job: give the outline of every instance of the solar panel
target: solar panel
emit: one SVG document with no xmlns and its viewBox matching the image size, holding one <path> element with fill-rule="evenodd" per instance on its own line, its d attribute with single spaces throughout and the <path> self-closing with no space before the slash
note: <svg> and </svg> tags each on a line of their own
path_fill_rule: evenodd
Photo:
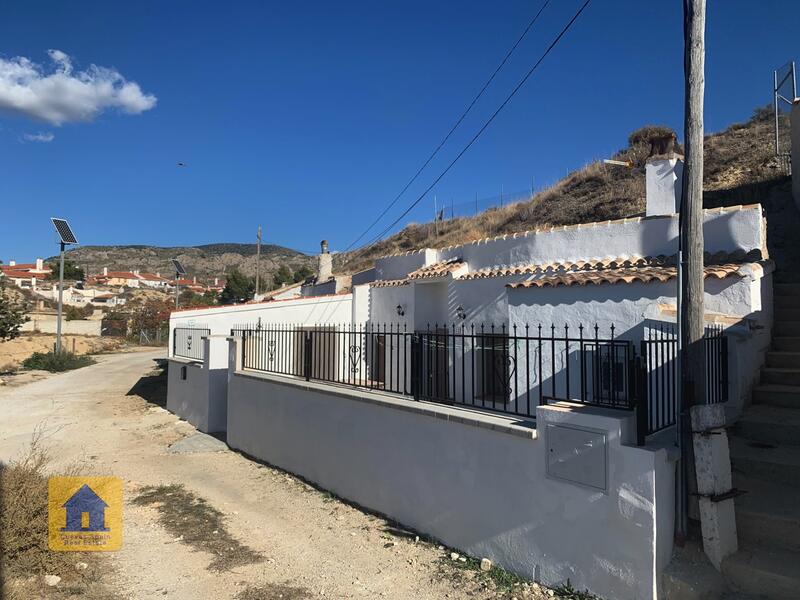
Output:
<svg viewBox="0 0 800 600">
<path fill-rule="evenodd" d="M 182 276 L 186 275 L 186 271 L 185 270 L 181 264 L 177 259 L 171 259 L 171 263 L 172 262 L 176 272 L 178 275 Z"/>
<path fill-rule="evenodd" d="M 65 244 L 78 244 L 78 242 L 68 223 L 65 219 L 55 218 L 50 218 L 55 227 L 61 239 L 61 242 Z"/>
</svg>

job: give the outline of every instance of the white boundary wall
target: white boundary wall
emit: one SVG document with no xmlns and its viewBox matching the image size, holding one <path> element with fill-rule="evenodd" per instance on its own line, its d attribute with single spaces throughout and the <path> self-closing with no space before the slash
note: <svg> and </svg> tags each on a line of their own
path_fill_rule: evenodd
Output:
<svg viewBox="0 0 800 600">
<path fill-rule="evenodd" d="M 64 319 L 62 322 L 62 334 L 75 335 L 100 336 L 102 327 L 100 320 L 69 320 Z M 33 316 L 30 321 L 24 322 L 19 331 L 30 332 L 48 333 L 55 334 L 57 329 L 57 320 L 55 317 L 51 318 L 40 318 Z"/>
<path fill-rule="evenodd" d="M 202 338 L 204 360 L 200 362 L 179 358 L 169 358 L 167 409 L 181 418 L 189 422 L 199 430 L 208 433 L 225 432 L 227 420 L 228 348 L 227 336 L 211 336 Z M 186 379 L 182 379 L 181 375 L 185 366 Z"/>
<path fill-rule="evenodd" d="M 362 294 L 357 304 L 353 302 L 353 294 L 336 295 L 248 304 L 212 307 L 192 310 L 177 310 L 170 315 L 170 329 L 169 352 L 172 356 L 172 335 L 175 327 L 186 327 L 209 328 L 212 335 L 229 335 L 232 328 L 237 325 L 250 324 L 254 325 L 260 321 L 262 325 L 273 324 L 302 324 L 306 325 L 329 324 L 351 324 L 359 314 L 364 314 L 369 298 Z"/>
<path fill-rule="evenodd" d="M 489 267 L 522 264 L 544 264 L 582 260 L 639 256 L 675 255 L 677 251 L 678 227 L 677 214 L 557 227 L 516 234 L 510 234 L 441 249 L 426 249 L 406 254 L 386 257 L 376 260 L 377 280 L 401 279 L 415 269 L 439 261 L 457 258 L 467 262 L 470 271 Z M 761 205 L 711 209 L 704 211 L 705 250 L 710 253 L 758 250 L 766 251 L 766 244 Z"/>
<path fill-rule="evenodd" d="M 395 398 L 381 394 L 262 374 L 235 372 L 236 341 L 231 343 L 227 443 L 233 448 L 301 476 L 342 497 L 387 516 L 469 554 L 492 559 L 496 564 L 551 586 L 571 582 L 574 587 L 619 600 L 657 598 L 657 582 L 671 555 L 673 530 L 674 464 L 666 449 L 631 447 L 632 413 L 556 404 L 538 409 L 538 431 L 516 424 L 519 420 Z M 607 486 L 606 492 L 546 476 L 548 445 L 542 432 L 552 423 L 593 430 L 606 436 Z M 563 457 L 565 461 L 587 450 L 575 447 Z"/>
</svg>

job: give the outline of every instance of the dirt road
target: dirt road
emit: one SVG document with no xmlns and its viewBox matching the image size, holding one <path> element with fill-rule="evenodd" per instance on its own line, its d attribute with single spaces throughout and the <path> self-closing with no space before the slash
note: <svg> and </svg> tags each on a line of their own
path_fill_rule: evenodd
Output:
<svg viewBox="0 0 800 600">
<path fill-rule="evenodd" d="M 81 461 L 89 474 L 120 476 L 125 481 L 124 545 L 121 551 L 112 555 L 114 586 L 122 597 L 149 599 L 153 598 L 204 599 L 399 598 L 403 599 L 547 597 L 546 592 L 521 587 L 502 593 L 462 563 L 449 564 L 451 550 L 404 535 L 385 520 L 353 508 L 287 474 L 248 459 L 225 448 L 183 454 L 168 450 L 171 445 L 196 433 L 191 426 L 164 410 L 163 378 L 149 377 L 154 359 L 163 355 L 163 351 L 101 356 L 98 364 L 0 392 L 0 460 L 9 461 L 26 447 L 35 428 L 41 428 L 47 445 L 51 448 L 59 468 Z M 208 569 L 215 557 L 193 546 L 174 530 L 181 525 L 158 517 L 172 496 L 165 495 L 158 503 L 133 503 L 144 487 L 180 484 L 223 514 L 224 524 L 232 538 L 260 554 L 261 560 L 219 572 Z"/>
</svg>

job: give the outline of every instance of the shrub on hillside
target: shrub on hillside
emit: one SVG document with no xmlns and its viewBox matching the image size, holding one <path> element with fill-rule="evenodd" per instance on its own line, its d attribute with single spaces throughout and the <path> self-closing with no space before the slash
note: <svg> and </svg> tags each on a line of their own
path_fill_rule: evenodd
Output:
<svg viewBox="0 0 800 600">
<path fill-rule="evenodd" d="M 52 372 L 62 372 L 88 366 L 96 362 L 91 356 L 74 354 L 70 352 L 63 351 L 59 353 L 53 352 L 42 353 L 36 352 L 22 362 L 23 368 L 35 370 L 44 370 Z"/>
<path fill-rule="evenodd" d="M 91 305 L 86 305 L 82 307 L 72 306 L 67 306 L 65 310 L 65 316 L 67 321 L 78 320 L 84 320 L 93 315 L 94 311 L 94 307 Z"/>
</svg>

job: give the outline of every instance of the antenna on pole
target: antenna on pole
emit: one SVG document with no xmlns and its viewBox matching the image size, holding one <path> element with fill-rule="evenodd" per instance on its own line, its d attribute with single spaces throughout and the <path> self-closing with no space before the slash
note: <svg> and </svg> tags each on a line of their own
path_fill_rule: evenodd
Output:
<svg viewBox="0 0 800 600">
<path fill-rule="evenodd" d="M 61 353 L 62 312 L 63 314 L 63 286 L 64 272 L 65 250 L 66 245 L 77 245 L 78 242 L 68 223 L 65 219 L 52 217 L 51 220 L 60 238 L 60 257 L 59 276 L 58 299 L 57 324 L 55 353 Z"/>
</svg>

